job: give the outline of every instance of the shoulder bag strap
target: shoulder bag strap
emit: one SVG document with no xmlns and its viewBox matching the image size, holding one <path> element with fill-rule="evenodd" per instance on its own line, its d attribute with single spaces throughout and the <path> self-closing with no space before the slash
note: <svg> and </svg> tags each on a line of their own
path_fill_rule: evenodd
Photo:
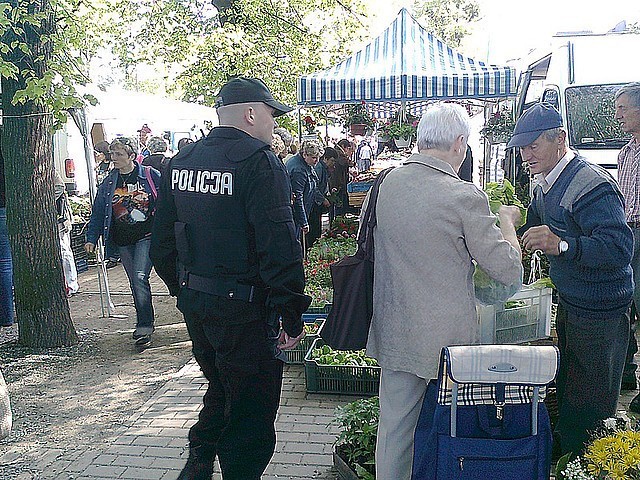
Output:
<svg viewBox="0 0 640 480">
<path fill-rule="evenodd" d="M 151 190 L 154 200 L 157 199 L 157 192 L 155 184 L 153 180 L 151 171 L 151 167 L 147 166 L 143 166 L 144 172 L 145 170 L 145 175 Z"/>
<path fill-rule="evenodd" d="M 362 249 L 363 251 L 370 260 L 374 259 L 373 228 L 377 225 L 376 212 L 376 205 L 380 186 L 386 175 L 395 167 L 390 167 L 380 172 L 376 179 L 374 184 L 372 187 L 365 213 L 357 241 L 358 243 L 358 249 Z"/>
</svg>

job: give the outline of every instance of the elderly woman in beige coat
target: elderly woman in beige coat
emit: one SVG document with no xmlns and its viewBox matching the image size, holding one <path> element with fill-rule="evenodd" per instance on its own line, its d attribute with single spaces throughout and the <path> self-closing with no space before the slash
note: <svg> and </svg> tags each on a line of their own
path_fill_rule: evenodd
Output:
<svg viewBox="0 0 640 480">
<path fill-rule="evenodd" d="M 401 166 L 390 172 L 380 187 L 377 208 L 377 227 L 374 231 L 375 256 L 374 306 L 366 353 L 377 359 L 382 368 L 380 388 L 380 419 L 376 451 L 376 478 L 383 480 L 405 480 L 411 477 L 414 432 L 429 378 L 436 378 L 440 348 L 448 345 L 477 343 L 478 331 L 473 282 L 474 260 L 495 280 L 506 285 L 518 284 L 522 278 L 521 253 L 514 227 L 521 215 L 516 207 L 502 207 L 499 213 L 500 228 L 490 210 L 486 195 L 474 185 L 459 178 L 457 172 L 464 159 L 470 129 L 468 114 L 459 104 L 439 103 L 431 106 L 423 116 L 418 126 L 417 145 L 419 153 L 413 155 Z"/>
</svg>

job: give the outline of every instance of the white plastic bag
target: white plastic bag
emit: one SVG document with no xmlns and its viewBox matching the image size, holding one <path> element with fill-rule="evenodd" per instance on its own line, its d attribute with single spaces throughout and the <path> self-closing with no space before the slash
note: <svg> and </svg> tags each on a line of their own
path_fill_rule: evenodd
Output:
<svg viewBox="0 0 640 480">
<path fill-rule="evenodd" d="M 485 305 L 497 305 L 505 302 L 519 291 L 522 287 L 521 281 L 511 285 L 505 285 L 493 279 L 480 267 L 477 264 L 474 275 L 474 284 L 475 296 L 478 301 Z"/>
<path fill-rule="evenodd" d="M 1 371 L 0 372 L 0 440 L 8 436 L 11 430 L 12 424 L 12 414 L 10 406 L 9 393 Z"/>
</svg>

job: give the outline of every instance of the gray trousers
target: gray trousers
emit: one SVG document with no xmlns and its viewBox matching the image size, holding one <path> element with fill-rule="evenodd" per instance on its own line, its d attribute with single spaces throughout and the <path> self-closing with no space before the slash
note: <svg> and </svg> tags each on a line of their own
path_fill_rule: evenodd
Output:
<svg viewBox="0 0 640 480">
<path fill-rule="evenodd" d="M 601 420 L 615 416 L 629 336 L 629 318 L 626 313 L 613 318 L 601 319 L 593 319 L 576 316 L 567 312 L 561 303 L 558 307 L 556 324 L 560 354 L 560 363 L 557 384 L 559 415 L 556 431 L 563 453 L 581 454 L 589 437 L 588 431 L 593 430 Z"/>
<path fill-rule="evenodd" d="M 414 434 L 427 386 L 429 381 L 410 373 L 382 368 L 381 373 L 379 396 L 380 406 L 380 415 L 377 438 L 375 459 L 376 463 L 376 479 L 383 480 L 410 480 L 411 476 L 414 451 Z"/>
</svg>

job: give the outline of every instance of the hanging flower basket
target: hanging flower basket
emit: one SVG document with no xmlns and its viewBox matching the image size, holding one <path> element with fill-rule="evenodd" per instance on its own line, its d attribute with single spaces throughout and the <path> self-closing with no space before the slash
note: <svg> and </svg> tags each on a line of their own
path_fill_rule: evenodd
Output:
<svg viewBox="0 0 640 480">
<path fill-rule="evenodd" d="M 314 134 L 317 123 L 314 118 L 309 115 L 306 115 L 303 119 L 303 126 L 305 127 L 307 135 L 308 134 Z"/>
<path fill-rule="evenodd" d="M 367 125 L 363 124 L 351 124 L 350 127 L 350 131 L 352 135 L 359 135 L 361 136 L 365 134 L 367 127 Z"/>
<path fill-rule="evenodd" d="M 412 138 L 410 137 L 401 137 L 394 139 L 394 140 L 396 147 L 400 149 L 407 148 L 409 148 L 411 144 Z"/>
</svg>

